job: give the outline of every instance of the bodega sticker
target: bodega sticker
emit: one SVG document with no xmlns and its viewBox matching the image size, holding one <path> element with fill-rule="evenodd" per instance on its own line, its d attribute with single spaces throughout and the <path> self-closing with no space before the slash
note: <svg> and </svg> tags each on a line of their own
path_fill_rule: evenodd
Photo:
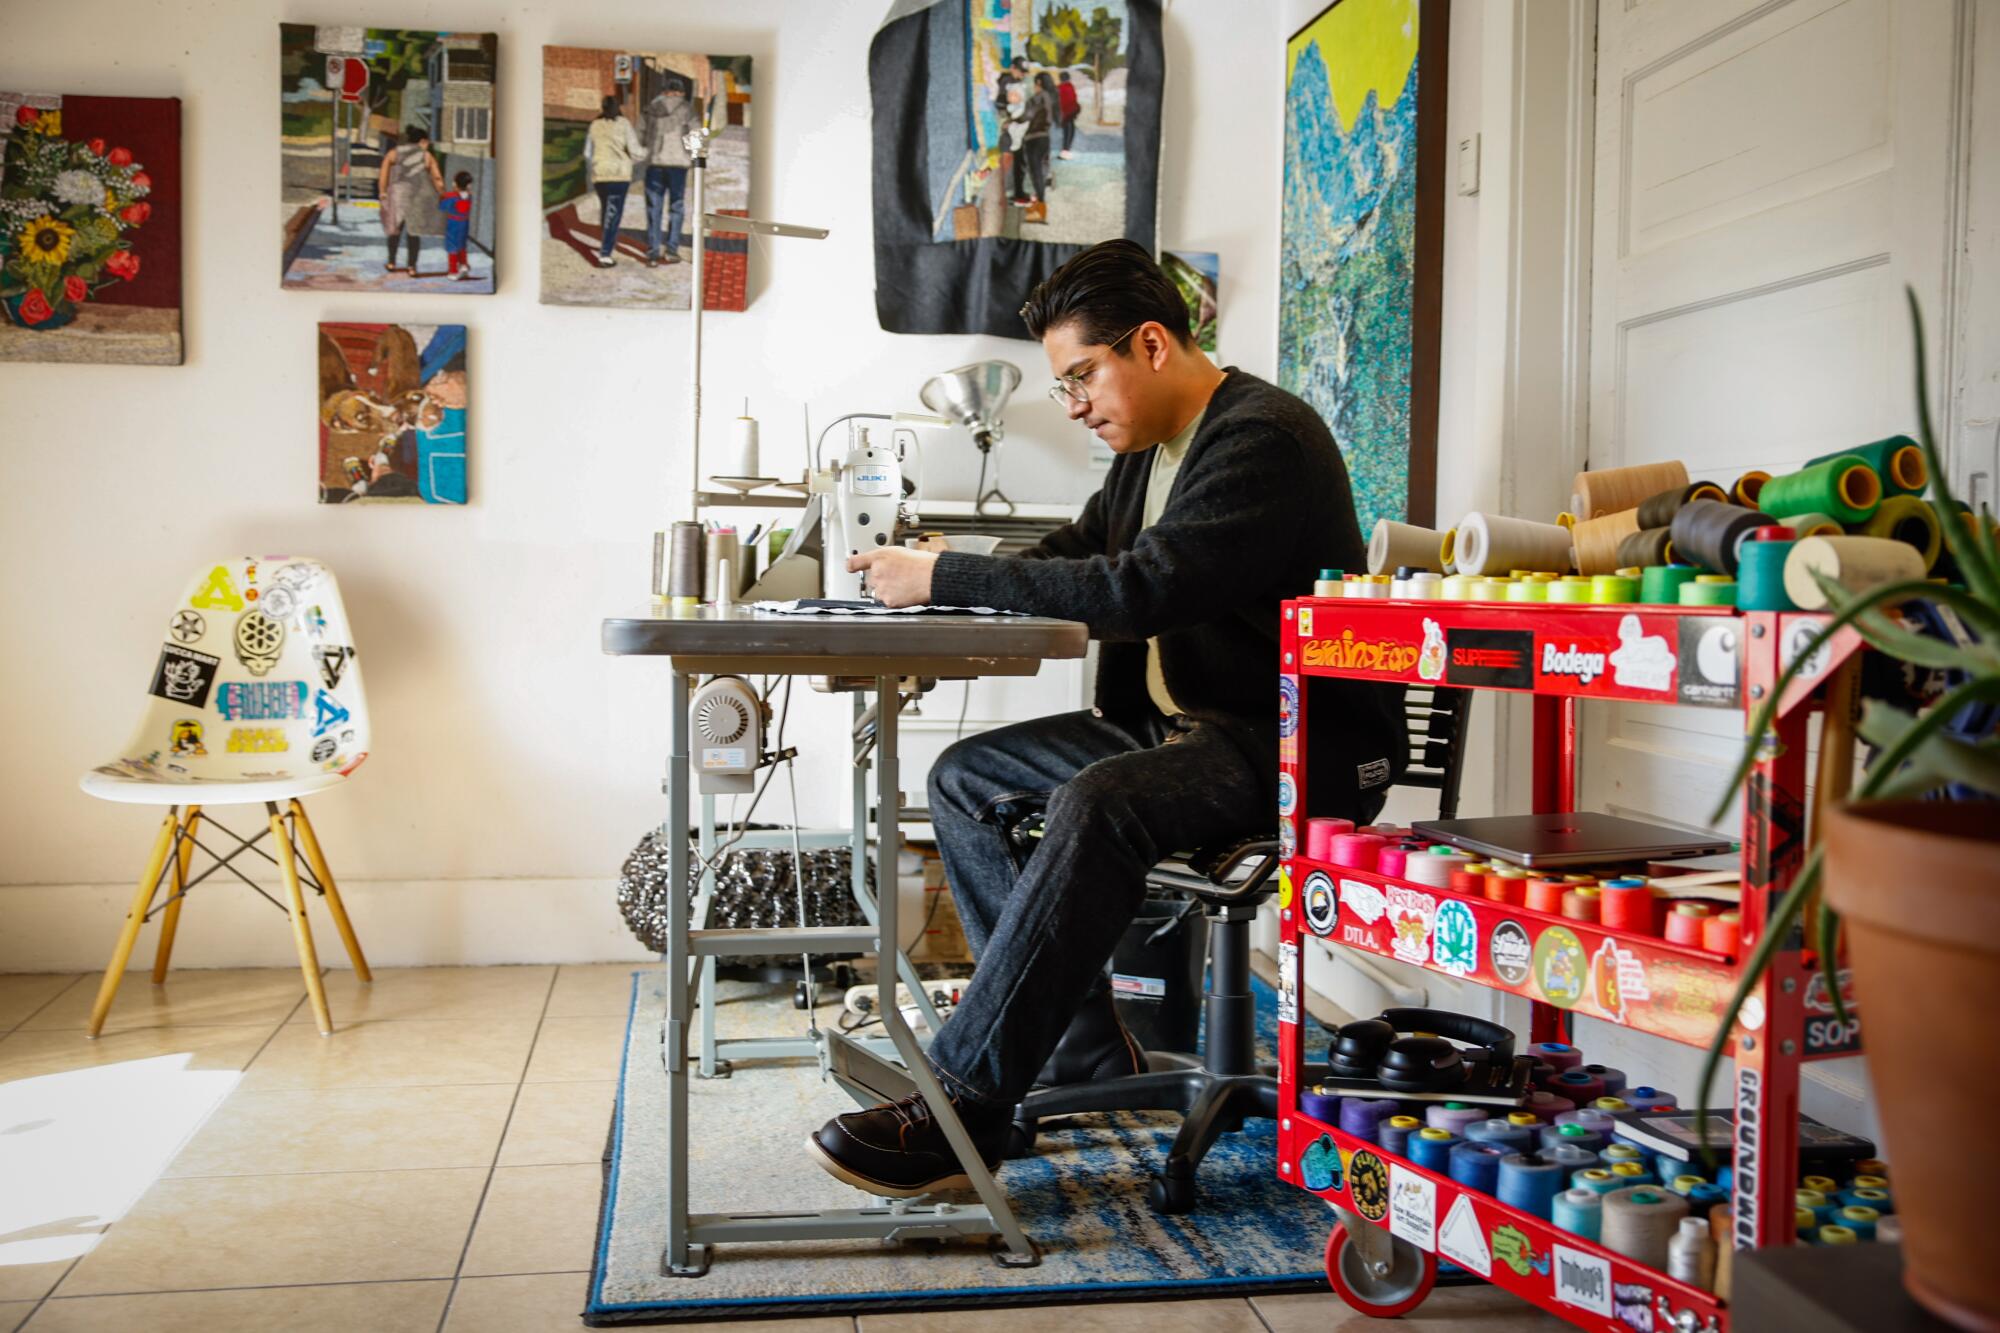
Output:
<svg viewBox="0 0 2000 1333">
<path fill-rule="evenodd" d="M 1303 890 L 1303 904 L 1306 923 L 1315 934 L 1323 937 L 1331 934 L 1338 917 L 1339 897 L 1331 878 L 1322 871 L 1313 871 L 1306 879 Z"/>
</svg>

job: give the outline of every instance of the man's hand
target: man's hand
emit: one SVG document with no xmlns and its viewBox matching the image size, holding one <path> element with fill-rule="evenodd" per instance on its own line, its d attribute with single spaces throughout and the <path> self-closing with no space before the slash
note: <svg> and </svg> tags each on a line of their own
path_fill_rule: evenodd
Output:
<svg viewBox="0 0 2000 1333">
<path fill-rule="evenodd" d="M 928 604 L 931 599 L 931 580 L 937 556 L 935 552 L 910 550 L 898 547 L 889 547 L 850 556 L 847 562 L 848 572 L 866 571 L 868 588 L 886 607 L 897 608 Z"/>
</svg>

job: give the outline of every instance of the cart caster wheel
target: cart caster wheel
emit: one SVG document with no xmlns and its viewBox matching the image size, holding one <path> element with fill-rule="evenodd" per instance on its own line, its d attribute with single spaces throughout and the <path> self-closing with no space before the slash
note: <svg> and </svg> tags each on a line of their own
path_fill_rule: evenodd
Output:
<svg viewBox="0 0 2000 1333">
<path fill-rule="evenodd" d="M 1194 1211 L 1196 1193 L 1193 1180 L 1163 1174 L 1155 1177 L 1149 1190 L 1148 1201 L 1154 1212 L 1164 1215 L 1182 1215 Z"/>
<path fill-rule="evenodd" d="M 1016 1120 L 1011 1123 L 1005 1148 L 1005 1159 L 1010 1160 L 1020 1160 L 1034 1155 L 1039 1122 Z"/>
<path fill-rule="evenodd" d="M 807 982 L 802 981 L 795 984 L 793 999 L 794 1008 L 798 1010 L 807 1010 L 813 1007 L 812 989 Z"/>
<path fill-rule="evenodd" d="M 1358 1247 L 1352 1245 L 1346 1228 L 1337 1224 L 1332 1229 L 1326 1249 L 1326 1269 L 1331 1286 L 1352 1309 L 1375 1318 L 1395 1318 L 1414 1310 L 1428 1297 L 1436 1281 L 1436 1257 L 1399 1238 L 1393 1238 L 1388 1273 L 1380 1275 L 1371 1272 Z"/>
</svg>

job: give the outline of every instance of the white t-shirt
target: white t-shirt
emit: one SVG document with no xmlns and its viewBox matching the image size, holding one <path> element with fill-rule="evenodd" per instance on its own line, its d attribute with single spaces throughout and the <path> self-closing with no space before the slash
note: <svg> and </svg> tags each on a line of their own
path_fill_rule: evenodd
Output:
<svg viewBox="0 0 2000 1333">
<path fill-rule="evenodd" d="M 1182 461 L 1205 415 L 1205 407 L 1174 437 L 1154 447 L 1142 515 L 1142 531 L 1156 522 L 1163 512 Z M 1183 712 L 1168 692 L 1162 671 L 1157 638 L 1149 638 L 1147 646 L 1146 683 L 1149 696 L 1162 714 L 1171 717 Z"/>
</svg>

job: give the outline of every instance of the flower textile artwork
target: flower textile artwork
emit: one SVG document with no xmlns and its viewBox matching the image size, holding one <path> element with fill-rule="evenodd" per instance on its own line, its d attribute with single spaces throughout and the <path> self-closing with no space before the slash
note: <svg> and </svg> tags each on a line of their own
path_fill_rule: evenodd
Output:
<svg viewBox="0 0 2000 1333">
<path fill-rule="evenodd" d="M 173 364 L 182 362 L 180 248 L 180 105 L 177 99 L 94 97 L 0 93 L 0 360 Z"/>
</svg>

